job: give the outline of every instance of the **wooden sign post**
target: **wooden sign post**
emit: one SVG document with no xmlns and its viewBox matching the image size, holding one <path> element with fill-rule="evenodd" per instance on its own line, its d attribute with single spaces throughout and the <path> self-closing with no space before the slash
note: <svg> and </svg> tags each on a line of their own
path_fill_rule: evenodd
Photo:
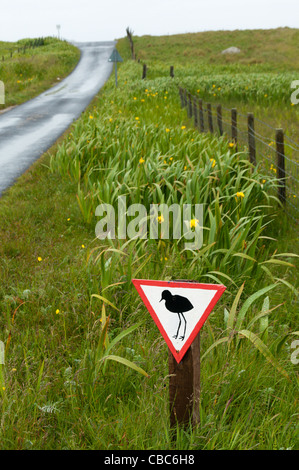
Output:
<svg viewBox="0 0 299 470">
<path fill-rule="evenodd" d="M 133 283 L 149 312 L 159 329 L 169 348 L 169 392 L 170 422 L 171 428 L 177 424 L 184 426 L 190 422 L 194 425 L 199 423 L 200 372 L 200 337 L 199 332 L 201 328 L 217 302 L 227 288 L 223 285 L 209 284 L 202 284 L 191 281 L 168 281 L 142 280 L 132 279 Z"/>
<path fill-rule="evenodd" d="M 170 426 L 175 427 L 177 423 L 183 426 L 188 425 L 191 420 L 193 426 L 200 423 L 199 407 L 200 391 L 200 332 L 196 337 L 182 360 L 178 364 L 169 349 L 168 355 L 169 369 L 169 394 L 170 416 Z"/>
</svg>

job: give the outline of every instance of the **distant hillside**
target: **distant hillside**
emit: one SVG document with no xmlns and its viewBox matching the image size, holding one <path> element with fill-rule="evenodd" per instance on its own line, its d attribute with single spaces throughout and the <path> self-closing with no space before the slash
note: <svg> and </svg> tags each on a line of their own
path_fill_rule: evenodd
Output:
<svg viewBox="0 0 299 470">
<path fill-rule="evenodd" d="M 299 39 L 299 29 L 283 28 L 276 29 L 256 30 L 213 31 L 164 36 L 133 36 L 137 58 L 143 61 L 159 60 L 169 64 L 174 60 L 182 65 L 193 63 L 220 64 L 218 65 L 237 63 L 242 65 L 257 64 L 272 70 L 299 70 L 299 55 L 298 51 Z M 221 51 L 232 46 L 238 47 L 242 53 L 231 55 L 222 55 Z M 122 38 L 118 44 L 119 50 L 124 51 L 126 39 Z"/>
</svg>

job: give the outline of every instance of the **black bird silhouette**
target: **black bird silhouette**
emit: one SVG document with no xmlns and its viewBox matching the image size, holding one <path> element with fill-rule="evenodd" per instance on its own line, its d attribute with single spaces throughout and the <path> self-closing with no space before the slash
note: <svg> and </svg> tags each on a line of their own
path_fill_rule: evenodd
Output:
<svg viewBox="0 0 299 470">
<path fill-rule="evenodd" d="M 160 302 L 165 299 L 165 306 L 170 312 L 177 313 L 179 317 L 179 323 L 176 335 L 172 336 L 177 339 L 179 332 L 181 324 L 181 315 L 185 323 L 184 328 L 184 334 L 178 339 L 184 340 L 185 336 L 187 323 L 186 319 L 182 313 L 187 312 L 194 308 L 190 301 L 186 298 L 182 296 L 178 295 L 172 295 L 169 290 L 163 290 Z"/>
</svg>

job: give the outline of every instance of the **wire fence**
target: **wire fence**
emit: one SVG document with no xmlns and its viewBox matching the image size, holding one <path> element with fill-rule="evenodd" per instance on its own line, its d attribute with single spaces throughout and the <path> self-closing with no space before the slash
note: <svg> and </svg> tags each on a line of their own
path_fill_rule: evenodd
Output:
<svg viewBox="0 0 299 470">
<path fill-rule="evenodd" d="M 14 43 L 13 45 L 8 45 L 6 49 L 1 49 L 0 60 L 3 62 L 7 60 L 24 54 L 28 52 L 28 51 L 45 45 L 45 38 L 41 37 L 40 38 L 30 39 L 29 39 L 25 42 L 17 47 Z"/>
<path fill-rule="evenodd" d="M 292 219 L 298 223 L 299 217 L 299 144 L 287 136 L 282 129 L 277 129 L 257 118 L 251 113 L 244 114 L 238 112 L 236 108 L 230 109 L 221 105 L 216 105 L 208 103 L 193 95 L 183 88 L 179 87 L 181 106 L 187 109 L 188 118 L 193 118 L 195 127 L 201 132 L 208 132 L 226 136 L 234 145 L 235 149 L 247 152 L 251 163 L 259 166 L 260 170 L 275 177 L 279 180 L 278 197 L 285 209 Z"/>
</svg>

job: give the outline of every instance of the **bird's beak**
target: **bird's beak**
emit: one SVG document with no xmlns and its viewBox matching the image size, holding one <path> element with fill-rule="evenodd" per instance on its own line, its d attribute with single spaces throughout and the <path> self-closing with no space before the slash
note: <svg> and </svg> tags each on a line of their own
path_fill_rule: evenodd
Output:
<svg viewBox="0 0 299 470">
<path fill-rule="evenodd" d="M 163 300 L 162 296 L 159 302 L 161 302 Z"/>
</svg>

